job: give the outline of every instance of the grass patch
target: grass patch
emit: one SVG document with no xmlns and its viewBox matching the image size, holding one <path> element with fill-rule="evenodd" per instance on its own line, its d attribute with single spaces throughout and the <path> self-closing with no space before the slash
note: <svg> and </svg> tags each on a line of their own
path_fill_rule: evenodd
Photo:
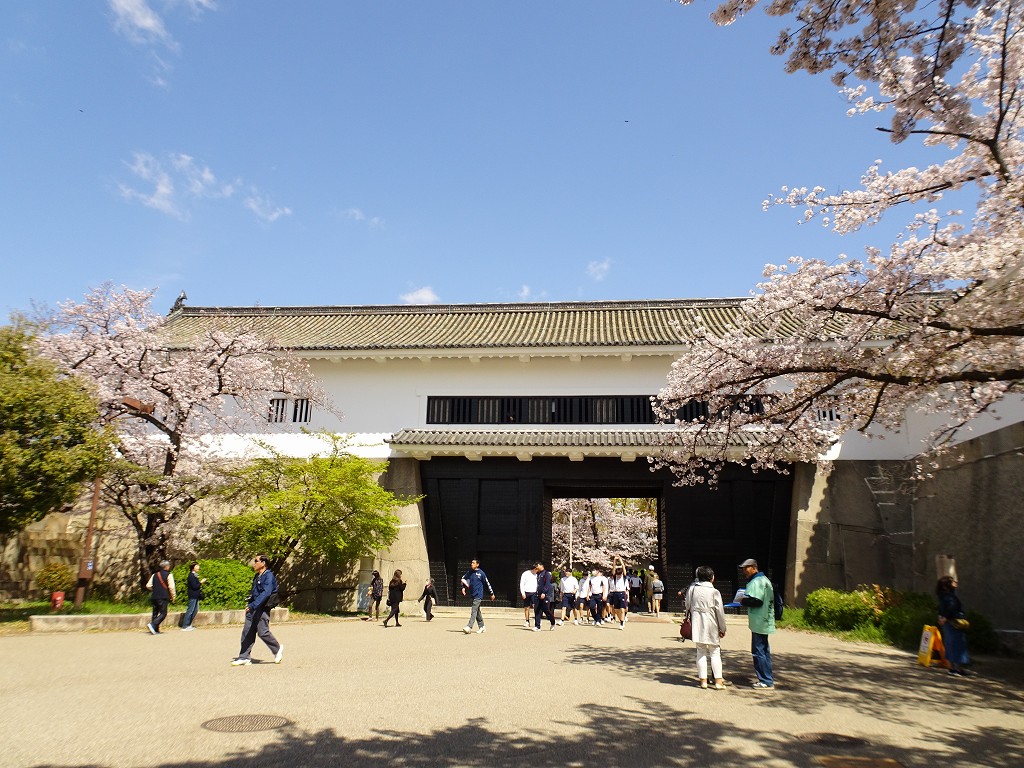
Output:
<svg viewBox="0 0 1024 768">
<path fill-rule="evenodd" d="M 851 642 L 865 642 L 886 645 L 892 644 L 882 629 L 872 624 L 863 624 L 848 630 L 831 630 L 813 626 L 807 622 L 803 609 L 786 606 L 783 619 L 776 623 L 777 628 L 820 634 Z"/>
</svg>

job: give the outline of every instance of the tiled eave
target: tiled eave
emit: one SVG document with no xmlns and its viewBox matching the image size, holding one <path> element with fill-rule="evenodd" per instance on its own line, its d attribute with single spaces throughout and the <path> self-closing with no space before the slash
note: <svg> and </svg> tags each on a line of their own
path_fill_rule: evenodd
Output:
<svg viewBox="0 0 1024 768">
<path fill-rule="evenodd" d="M 483 430 L 407 429 L 397 432 L 387 441 L 395 453 L 426 461 L 434 457 L 455 456 L 478 460 L 488 457 L 516 457 L 525 462 L 537 457 L 562 457 L 578 461 L 588 457 L 615 457 L 628 461 L 654 456 L 672 448 L 673 428 L 639 428 L 616 430 Z M 749 433 L 730 435 L 729 450 L 738 456 L 748 447 L 757 443 L 756 434 Z"/>
</svg>

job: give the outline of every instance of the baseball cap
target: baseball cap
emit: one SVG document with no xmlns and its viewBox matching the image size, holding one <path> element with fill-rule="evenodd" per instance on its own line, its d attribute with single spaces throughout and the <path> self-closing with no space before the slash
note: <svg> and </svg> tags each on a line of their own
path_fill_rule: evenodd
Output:
<svg viewBox="0 0 1024 768">
<path fill-rule="evenodd" d="M 749 558 L 744 561 L 737 567 L 741 568 L 752 567 L 757 568 L 758 566 L 757 561 Z"/>
</svg>

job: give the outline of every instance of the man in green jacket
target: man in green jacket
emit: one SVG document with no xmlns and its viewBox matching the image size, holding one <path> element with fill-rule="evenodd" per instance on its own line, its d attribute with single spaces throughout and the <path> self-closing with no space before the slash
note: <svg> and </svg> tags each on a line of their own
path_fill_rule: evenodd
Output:
<svg viewBox="0 0 1024 768">
<path fill-rule="evenodd" d="M 775 631 L 774 589 L 770 581 L 764 573 L 760 572 L 756 560 L 747 558 L 739 567 L 747 580 L 745 595 L 741 602 L 748 610 L 748 625 L 752 634 L 751 652 L 757 681 L 752 687 L 758 690 L 774 690 L 772 663 L 768 636 Z"/>
</svg>

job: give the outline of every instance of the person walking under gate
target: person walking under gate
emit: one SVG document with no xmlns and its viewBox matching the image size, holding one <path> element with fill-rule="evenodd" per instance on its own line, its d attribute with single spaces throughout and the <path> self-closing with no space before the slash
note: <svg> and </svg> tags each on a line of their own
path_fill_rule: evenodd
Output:
<svg viewBox="0 0 1024 768">
<path fill-rule="evenodd" d="M 602 574 L 600 569 L 595 568 L 592 573 L 590 580 L 590 607 L 595 626 L 599 626 L 604 623 L 604 612 L 606 607 L 607 591 L 607 580 Z"/>
<path fill-rule="evenodd" d="M 559 624 L 567 620 L 567 614 L 573 618 L 573 623 L 578 626 L 580 616 L 577 604 L 577 594 L 580 588 L 580 583 L 571 570 L 565 567 L 562 572 L 559 582 L 560 590 L 562 595 L 561 600 L 561 612 L 558 621 Z"/>
<path fill-rule="evenodd" d="M 464 633 L 469 634 L 473 629 L 474 622 L 478 624 L 477 634 L 482 634 L 485 630 L 484 620 L 480 610 L 485 588 L 490 595 L 492 602 L 497 598 L 486 575 L 482 570 L 478 560 L 474 559 L 471 562 L 471 569 L 461 579 L 463 596 L 469 594 L 472 600 L 471 612 L 467 626 L 462 629 Z"/>
<path fill-rule="evenodd" d="M 624 630 L 627 610 L 629 585 L 627 572 L 621 558 L 616 556 L 608 587 L 608 599 L 611 609 L 612 617 L 618 621 L 620 630 Z"/>
<path fill-rule="evenodd" d="M 537 587 L 537 574 L 536 565 L 521 574 L 519 591 L 523 602 L 524 614 L 524 627 L 529 628 L 531 624 L 531 617 L 535 607 L 535 602 Z"/>
<path fill-rule="evenodd" d="M 553 603 L 554 597 L 554 585 L 551 573 L 547 571 L 542 563 L 538 562 L 534 567 L 537 574 L 537 585 L 535 609 L 535 618 L 534 631 L 540 631 L 541 617 L 546 616 L 550 623 L 550 629 L 554 630 L 557 625 L 555 620 Z"/>
</svg>

